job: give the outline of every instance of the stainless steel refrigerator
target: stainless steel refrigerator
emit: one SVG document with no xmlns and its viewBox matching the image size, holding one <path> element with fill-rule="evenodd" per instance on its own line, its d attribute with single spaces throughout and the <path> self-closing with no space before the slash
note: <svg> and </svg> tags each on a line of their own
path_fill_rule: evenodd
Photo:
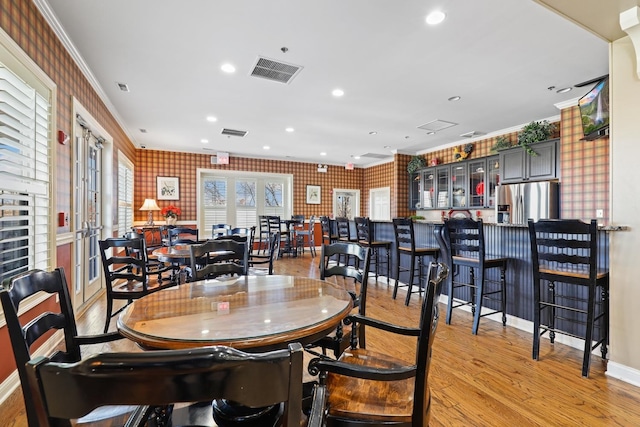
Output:
<svg viewBox="0 0 640 427">
<path fill-rule="evenodd" d="M 502 184 L 496 187 L 497 196 L 496 211 L 496 221 L 499 223 L 522 224 L 527 224 L 527 220 L 531 218 L 537 221 L 539 219 L 551 219 L 559 217 L 559 183 L 556 181 L 543 181 L 537 182 L 511 184 Z"/>
</svg>

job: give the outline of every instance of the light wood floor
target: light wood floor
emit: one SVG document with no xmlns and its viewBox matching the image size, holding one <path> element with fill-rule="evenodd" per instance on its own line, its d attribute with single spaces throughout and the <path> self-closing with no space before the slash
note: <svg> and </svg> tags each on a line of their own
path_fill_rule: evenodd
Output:
<svg viewBox="0 0 640 427">
<path fill-rule="evenodd" d="M 544 339 L 540 353 L 541 361 L 531 360 L 531 334 L 483 318 L 477 337 L 471 334 L 471 315 L 460 310 L 454 310 L 452 325 L 446 325 L 443 317 L 437 329 L 430 375 L 430 385 L 432 392 L 431 426 L 640 426 L 640 389 L 618 380 L 609 378 L 604 374 L 606 366 L 598 356 L 592 356 L 590 379 L 581 378 L 581 351 L 559 344 L 552 346 Z M 392 287 L 370 280 L 367 307 L 370 316 L 406 325 L 417 324 L 420 299 L 413 294 L 409 308 L 404 305 L 404 295 L 400 294 L 397 300 L 391 300 Z M 413 339 L 400 340 L 370 333 L 367 337 L 368 347 L 380 351 L 394 352 L 398 356 L 411 360 L 415 345 Z M 277 260 L 275 274 L 284 274 L 318 277 L 317 258 L 313 259 L 307 253 L 303 258 Z M 27 426 L 21 394 L 19 388 L 0 408 L 0 426 Z M 80 333 L 98 333 L 102 330 L 104 305 L 101 301 L 84 312 L 78 320 Z M 121 340 L 106 346 L 88 349 L 88 352 L 122 350 L 138 350 L 130 341 Z"/>
</svg>

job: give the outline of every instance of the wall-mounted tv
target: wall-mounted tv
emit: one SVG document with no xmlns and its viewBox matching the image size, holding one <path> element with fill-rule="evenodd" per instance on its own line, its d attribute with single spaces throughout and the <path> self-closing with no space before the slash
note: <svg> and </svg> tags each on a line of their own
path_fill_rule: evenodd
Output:
<svg viewBox="0 0 640 427">
<path fill-rule="evenodd" d="M 601 80 L 585 95 L 579 101 L 579 107 L 581 115 L 582 124 L 585 140 L 593 140 L 608 135 L 609 121 L 609 78 L 607 76 Z"/>
</svg>

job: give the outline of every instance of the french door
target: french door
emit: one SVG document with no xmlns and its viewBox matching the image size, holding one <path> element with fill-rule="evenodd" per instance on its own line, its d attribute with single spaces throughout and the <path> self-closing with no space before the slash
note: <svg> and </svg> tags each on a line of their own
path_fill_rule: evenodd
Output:
<svg viewBox="0 0 640 427">
<path fill-rule="evenodd" d="M 102 277 L 100 265 L 100 255 L 98 242 L 101 236 L 103 224 L 102 211 L 102 141 L 87 128 L 77 122 L 76 129 L 75 154 L 74 177 L 74 211 L 73 218 L 75 254 L 74 258 L 74 306 L 80 307 L 99 291 L 102 285 Z"/>
</svg>

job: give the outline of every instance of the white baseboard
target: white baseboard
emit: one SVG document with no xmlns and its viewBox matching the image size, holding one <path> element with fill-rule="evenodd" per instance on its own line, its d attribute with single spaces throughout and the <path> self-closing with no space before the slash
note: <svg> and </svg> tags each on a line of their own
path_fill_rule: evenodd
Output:
<svg viewBox="0 0 640 427">
<path fill-rule="evenodd" d="M 0 405 L 4 403 L 7 398 L 17 389 L 20 384 L 19 374 L 16 368 L 0 385 Z M 32 357 L 51 355 L 60 342 L 62 342 L 64 337 L 63 331 L 60 330 L 55 333 L 35 351 Z"/>
<path fill-rule="evenodd" d="M 609 361 L 607 364 L 607 368 L 606 375 L 620 380 L 627 383 L 640 387 L 640 370 L 635 369 L 624 365 L 619 364 L 615 362 Z"/>
</svg>

